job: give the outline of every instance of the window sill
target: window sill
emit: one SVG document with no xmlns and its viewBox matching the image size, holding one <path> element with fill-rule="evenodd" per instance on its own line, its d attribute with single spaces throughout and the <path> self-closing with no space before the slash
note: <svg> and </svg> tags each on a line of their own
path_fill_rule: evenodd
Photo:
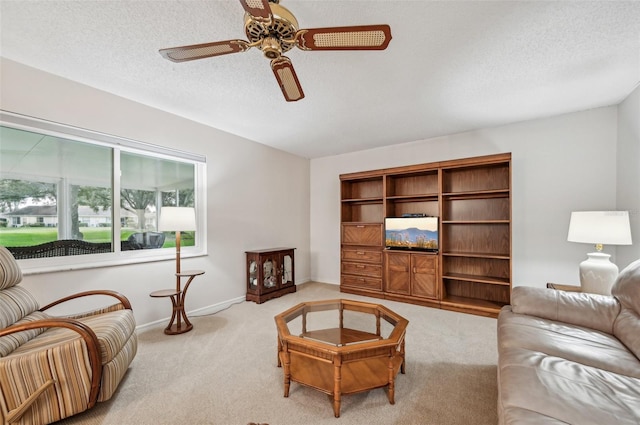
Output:
<svg viewBox="0 0 640 425">
<path fill-rule="evenodd" d="M 168 250 L 168 252 L 158 253 L 143 252 L 133 254 L 129 252 L 123 253 L 114 253 L 85 255 L 17 260 L 20 266 L 24 276 L 48 273 L 119 266 L 125 265 L 138 264 L 170 260 L 175 261 L 176 257 L 175 250 Z M 188 250 L 182 247 L 181 252 L 181 259 L 199 257 L 208 255 L 206 250 Z"/>
</svg>

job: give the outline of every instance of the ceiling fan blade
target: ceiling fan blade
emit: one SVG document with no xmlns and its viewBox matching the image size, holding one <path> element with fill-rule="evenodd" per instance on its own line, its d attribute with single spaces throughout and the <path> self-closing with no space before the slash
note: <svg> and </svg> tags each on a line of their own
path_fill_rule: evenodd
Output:
<svg viewBox="0 0 640 425">
<path fill-rule="evenodd" d="M 248 13 L 255 18 L 261 18 L 266 20 L 270 20 L 272 16 L 271 10 L 268 0 L 240 0 L 240 2 L 247 13 Z"/>
<path fill-rule="evenodd" d="M 392 37 L 389 25 L 377 25 L 355 26 L 320 28 L 299 30 L 296 36 L 296 40 L 299 47 L 304 50 L 382 50 L 386 49 Z"/>
<path fill-rule="evenodd" d="M 271 61 L 271 66 L 275 76 L 286 100 L 289 102 L 296 101 L 304 98 L 304 94 L 290 59 L 284 56 L 278 58 Z"/>
<path fill-rule="evenodd" d="M 174 62 L 181 62 L 218 56 L 232 53 L 243 52 L 247 50 L 251 47 L 248 42 L 241 40 L 228 40 L 223 41 L 208 43 L 168 48 L 159 50 L 159 53 L 165 58 Z"/>
</svg>

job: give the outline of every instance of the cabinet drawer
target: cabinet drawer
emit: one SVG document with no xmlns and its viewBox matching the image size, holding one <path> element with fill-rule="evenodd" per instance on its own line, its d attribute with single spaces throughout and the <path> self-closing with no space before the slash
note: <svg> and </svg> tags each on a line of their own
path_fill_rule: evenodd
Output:
<svg viewBox="0 0 640 425">
<path fill-rule="evenodd" d="M 382 277 L 382 266 L 373 264 L 360 263 L 342 262 L 342 273 L 347 274 L 380 278 Z"/>
<path fill-rule="evenodd" d="M 382 251 L 374 251 L 351 249 L 342 249 L 342 260 L 353 261 L 358 261 L 382 264 Z"/>
<path fill-rule="evenodd" d="M 382 279 L 379 279 L 367 277 L 360 277 L 356 276 L 342 275 L 342 285 L 359 288 L 371 289 L 381 291 L 382 289 Z"/>
<path fill-rule="evenodd" d="M 382 224 L 343 224 L 342 229 L 341 240 L 343 244 L 352 245 L 375 246 L 382 246 Z"/>
</svg>

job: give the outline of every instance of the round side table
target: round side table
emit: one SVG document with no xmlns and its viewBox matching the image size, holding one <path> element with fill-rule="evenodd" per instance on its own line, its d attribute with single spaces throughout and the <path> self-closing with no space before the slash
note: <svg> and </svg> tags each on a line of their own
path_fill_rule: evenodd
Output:
<svg viewBox="0 0 640 425">
<path fill-rule="evenodd" d="M 187 316 L 184 308 L 184 304 L 188 288 L 195 277 L 206 273 L 202 270 L 190 270 L 180 272 L 175 274 L 177 278 L 177 285 L 176 289 L 165 289 L 152 292 L 149 296 L 156 298 L 170 297 L 172 305 L 172 313 L 170 321 L 168 325 L 164 330 L 164 334 L 172 335 L 184 333 L 190 331 L 193 327 Z M 183 289 L 181 289 L 180 281 L 182 277 L 189 277 Z"/>
</svg>

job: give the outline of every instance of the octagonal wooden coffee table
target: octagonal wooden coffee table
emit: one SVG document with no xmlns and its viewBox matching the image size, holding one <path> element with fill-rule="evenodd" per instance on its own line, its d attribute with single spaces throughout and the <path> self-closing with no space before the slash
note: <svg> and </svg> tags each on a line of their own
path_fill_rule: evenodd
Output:
<svg viewBox="0 0 640 425">
<path fill-rule="evenodd" d="M 278 367 L 283 366 L 284 378 L 284 397 L 289 397 L 290 381 L 297 382 L 325 393 L 332 397 L 335 418 L 340 416 L 341 396 L 385 387 L 390 404 L 394 404 L 395 378 L 399 370 L 405 374 L 405 332 L 409 321 L 382 305 L 343 299 L 305 302 L 295 306 L 275 317 L 278 334 Z"/>
</svg>

